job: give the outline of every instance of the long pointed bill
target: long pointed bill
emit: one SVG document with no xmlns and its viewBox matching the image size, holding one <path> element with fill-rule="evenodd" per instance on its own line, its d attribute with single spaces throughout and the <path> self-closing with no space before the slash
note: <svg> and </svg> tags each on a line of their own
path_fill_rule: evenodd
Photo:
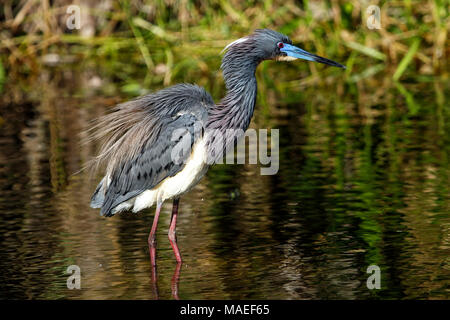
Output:
<svg viewBox="0 0 450 320">
<path fill-rule="evenodd" d="M 289 44 L 283 43 L 284 47 L 279 50 L 282 52 L 287 54 L 287 56 L 295 58 L 302 59 L 310 61 L 322 63 L 324 64 L 342 68 L 345 69 L 347 68 L 343 65 L 336 62 L 316 55 L 308 52 L 304 50 Z"/>
</svg>

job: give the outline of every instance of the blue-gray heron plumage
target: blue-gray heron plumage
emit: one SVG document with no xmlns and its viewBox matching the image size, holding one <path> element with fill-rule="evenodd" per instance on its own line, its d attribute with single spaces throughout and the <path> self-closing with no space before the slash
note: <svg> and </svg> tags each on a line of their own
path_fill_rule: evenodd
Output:
<svg viewBox="0 0 450 320">
<path fill-rule="evenodd" d="M 101 209 L 99 214 L 109 217 L 121 211 L 130 209 L 136 212 L 156 204 L 156 212 L 148 239 L 153 265 L 155 261 L 155 235 L 161 207 L 165 200 L 174 198 L 173 207 L 169 231 L 169 239 L 173 248 L 177 262 L 181 262 L 181 256 L 176 241 L 175 232 L 179 197 L 193 187 L 203 177 L 211 163 L 208 159 L 220 157 L 230 144 L 234 144 L 248 127 L 253 114 L 257 91 L 255 71 L 259 63 L 268 59 L 283 61 L 302 59 L 344 68 L 341 64 L 310 53 L 292 45 L 292 41 L 288 37 L 273 30 L 263 29 L 229 44 L 226 48 L 221 67 L 227 90 L 226 95 L 217 105 L 205 90 L 195 85 L 179 84 L 119 105 L 115 108 L 114 112 L 99 119 L 93 139 L 105 139 L 99 154 L 94 160 L 97 165 L 106 163 L 106 173 L 96 189 L 91 201 L 91 207 Z M 236 134 L 229 134 L 230 129 L 235 129 Z M 180 144 L 185 146 L 189 148 L 179 148 Z M 220 135 L 224 139 L 215 139 Z"/>
</svg>

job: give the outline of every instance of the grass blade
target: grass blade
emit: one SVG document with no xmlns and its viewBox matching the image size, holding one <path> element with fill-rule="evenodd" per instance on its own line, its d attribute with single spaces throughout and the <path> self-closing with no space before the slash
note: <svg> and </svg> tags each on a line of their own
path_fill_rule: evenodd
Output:
<svg viewBox="0 0 450 320">
<path fill-rule="evenodd" d="M 353 42 L 348 42 L 350 43 L 345 43 L 345 45 L 352 49 L 353 49 L 373 58 L 384 61 L 386 60 L 386 55 L 379 51 L 375 49 L 367 47 L 359 43 Z"/>
<path fill-rule="evenodd" d="M 420 39 L 416 39 L 413 43 L 408 51 L 401 61 L 396 70 L 393 76 L 393 78 L 396 82 L 400 78 L 412 60 L 418 49 L 421 41 Z"/>
</svg>

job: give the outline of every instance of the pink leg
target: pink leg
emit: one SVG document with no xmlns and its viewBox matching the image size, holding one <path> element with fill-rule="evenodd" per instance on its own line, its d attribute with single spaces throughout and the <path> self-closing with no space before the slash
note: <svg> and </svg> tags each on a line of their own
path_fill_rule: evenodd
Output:
<svg viewBox="0 0 450 320">
<path fill-rule="evenodd" d="M 156 265 L 152 265 L 151 268 L 151 282 L 153 294 L 154 299 L 158 300 L 159 298 L 159 292 L 157 282 L 157 274 Z"/>
<path fill-rule="evenodd" d="M 179 300 L 178 292 L 179 290 L 179 284 L 180 274 L 182 263 L 177 263 L 171 283 L 172 295 L 174 299 Z"/>
<path fill-rule="evenodd" d="M 148 239 L 148 244 L 149 246 L 151 263 L 153 267 L 156 267 L 156 231 L 160 213 L 162 203 L 158 203 L 157 206 L 152 226 Z"/>
<path fill-rule="evenodd" d="M 178 212 L 179 197 L 173 200 L 173 207 L 171 221 L 168 235 L 170 243 L 174 252 L 177 263 L 182 263 L 181 255 L 179 249 L 177 245 L 176 236 L 176 224 Z"/>
</svg>

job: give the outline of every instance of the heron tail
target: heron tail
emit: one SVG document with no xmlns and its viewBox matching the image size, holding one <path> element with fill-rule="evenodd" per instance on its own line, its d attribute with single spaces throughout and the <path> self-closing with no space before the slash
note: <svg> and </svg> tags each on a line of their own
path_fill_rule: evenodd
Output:
<svg viewBox="0 0 450 320">
<path fill-rule="evenodd" d="M 90 206 L 93 208 L 100 208 L 102 207 L 105 200 L 105 188 L 104 183 L 106 183 L 106 175 L 100 182 L 97 187 L 94 193 L 91 198 Z"/>
</svg>

